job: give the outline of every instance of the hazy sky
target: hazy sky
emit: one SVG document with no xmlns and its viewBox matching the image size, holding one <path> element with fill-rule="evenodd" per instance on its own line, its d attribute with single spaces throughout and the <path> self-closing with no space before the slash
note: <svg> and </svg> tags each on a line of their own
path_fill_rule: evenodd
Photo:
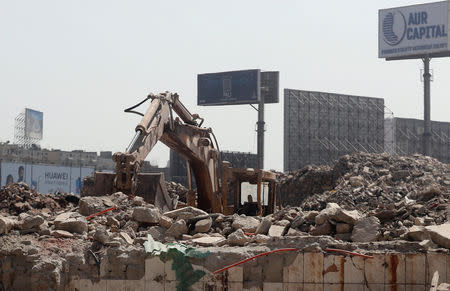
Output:
<svg viewBox="0 0 450 291">
<path fill-rule="evenodd" d="M 167 90 L 179 93 L 182 101 L 192 113 L 198 113 L 205 118 L 205 126 L 212 127 L 223 150 L 256 152 L 256 128 L 257 112 L 248 105 L 212 107 L 196 107 L 196 74 L 201 73 L 255 68 L 280 71 L 280 103 L 265 106 L 267 122 L 265 168 L 283 169 L 283 115 L 282 88 L 323 91 L 385 98 L 386 105 L 399 117 L 423 118 L 423 85 L 420 80 L 421 60 L 388 62 L 377 57 L 378 9 L 421 3 L 425 1 L 382 0 L 372 1 L 249 1 L 111 1 L 79 1 L 46 0 L 12 1 L 0 0 L 0 141 L 13 140 L 14 117 L 26 107 L 44 112 L 44 132 L 43 147 L 67 150 L 80 149 L 91 151 L 109 150 L 123 151 L 133 136 L 135 126 L 140 120 L 140 116 L 123 113 L 123 109 L 136 103 L 152 92 L 157 93 Z M 431 85 L 431 116 L 433 120 L 450 121 L 450 58 L 432 59 L 431 66 L 434 72 L 434 81 Z M 164 167 L 170 153 L 165 145 L 159 144 L 147 159 Z"/>
</svg>

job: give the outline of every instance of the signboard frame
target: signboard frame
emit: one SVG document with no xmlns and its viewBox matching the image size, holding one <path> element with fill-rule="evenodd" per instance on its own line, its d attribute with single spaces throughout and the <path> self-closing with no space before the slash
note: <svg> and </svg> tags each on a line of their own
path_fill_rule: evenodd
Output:
<svg viewBox="0 0 450 291">
<path fill-rule="evenodd" d="M 261 95 L 260 90 L 260 69 L 252 69 L 250 70 L 241 70 L 212 73 L 198 74 L 197 77 L 197 105 L 202 106 L 233 105 L 250 104 L 258 103 Z M 248 78 L 250 82 L 244 82 Z"/>
<path fill-rule="evenodd" d="M 42 140 L 43 136 L 43 112 L 27 108 L 25 110 L 25 130 L 24 128 L 25 137 L 41 140 Z"/>
<path fill-rule="evenodd" d="M 383 9 L 378 10 L 378 57 L 388 60 L 415 59 L 427 56 L 431 58 L 438 57 L 445 57 L 450 56 L 450 39 L 449 35 L 450 19 L 450 1 L 441 1 L 430 3 L 420 4 L 398 7 Z"/>
</svg>

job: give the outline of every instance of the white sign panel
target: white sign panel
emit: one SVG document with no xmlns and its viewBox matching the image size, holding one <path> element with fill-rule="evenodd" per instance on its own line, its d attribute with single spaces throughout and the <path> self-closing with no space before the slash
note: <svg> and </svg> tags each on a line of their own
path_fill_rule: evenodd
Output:
<svg viewBox="0 0 450 291">
<path fill-rule="evenodd" d="M 402 56 L 437 53 L 448 51 L 450 46 L 448 34 L 449 20 L 449 1 L 438 2 L 379 10 L 379 58 L 398 57 Z"/>
<path fill-rule="evenodd" d="M 25 164 L 19 163 L 1 163 L 1 170 L 0 168 L 1 174 L 1 186 L 7 185 L 7 184 L 15 182 L 28 182 L 26 181 L 26 177 L 25 168 L 26 168 Z"/>
<path fill-rule="evenodd" d="M 42 140 L 43 134 L 43 114 L 42 112 L 26 108 L 25 115 L 25 134 L 27 137 L 34 138 Z"/>
</svg>

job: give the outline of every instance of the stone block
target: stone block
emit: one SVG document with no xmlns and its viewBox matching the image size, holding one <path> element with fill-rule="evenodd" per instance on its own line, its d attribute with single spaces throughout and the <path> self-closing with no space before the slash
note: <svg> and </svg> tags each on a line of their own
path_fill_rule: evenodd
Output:
<svg viewBox="0 0 450 291">
<path fill-rule="evenodd" d="M 239 291 L 243 290 L 243 282 L 230 282 L 229 281 L 227 290 L 230 291 Z"/>
<path fill-rule="evenodd" d="M 243 282 L 243 268 L 241 267 L 234 267 L 224 271 L 227 273 L 228 281 L 229 282 Z"/>
<path fill-rule="evenodd" d="M 167 261 L 166 261 L 164 265 L 164 269 L 165 279 L 169 281 L 175 281 L 176 279 L 176 275 L 175 270 L 172 269 L 172 267 L 173 261 L 171 260 Z"/>
<path fill-rule="evenodd" d="M 160 281 L 145 281 L 145 290 L 164 290 L 165 285 L 164 280 Z"/>
<path fill-rule="evenodd" d="M 385 284 L 395 285 L 398 284 L 404 284 L 406 281 L 406 277 L 405 270 L 406 266 L 405 265 L 406 259 L 404 254 L 392 253 L 390 254 L 386 254 L 385 260 L 386 264 L 385 274 L 386 272 Z"/>
<path fill-rule="evenodd" d="M 426 280 L 426 284 L 431 284 L 431 281 L 435 271 L 438 271 L 439 275 L 439 282 L 447 282 L 447 278 L 446 269 L 447 258 L 446 254 L 436 253 L 427 253 L 426 256 L 426 261 L 427 265 L 426 272 L 427 270 Z"/>
<path fill-rule="evenodd" d="M 425 284 L 425 279 L 426 275 L 425 271 L 425 264 L 426 258 L 424 254 L 408 254 L 407 253 L 405 262 L 406 266 L 405 271 L 406 284 Z"/>
<path fill-rule="evenodd" d="M 149 284 L 151 282 L 161 283 L 160 282 L 164 283 L 164 271 L 165 266 L 164 262 L 161 261 L 159 257 L 154 256 L 154 257 L 147 258 L 145 261 L 145 279 L 147 283 L 145 284 Z"/>
<path fill-rule="evenodd" d="M 306 266 L 306 268 L 304 268 L 304 282 L 307 283 L 322 283 L 323 281 L 323 254 L 321 253 L 304 253 L 304 266 Z"/>
<path fill-rule="evenodd" d="M 379 284 L 373 283 L 369 283 L 366 287 L 366 285 L 362 286 L 364 287 L 364 291 L 385 291 L 385 284 Z"/>
<path fill-rule="evenodd" d="M 324 283 L 331 283 L 335 284 L 337 283 L 344 284 L 344 266 L 346 259 L 344 256 L 329 255 L 325 255 L 324 257 L 323 272 L 323 277 Z"/>
<path fill-rule="evenodd" d="M 426 291 L 429 289 L 424 285 L 407 284 L 403 286 L 405 286 L 405 291 Z"/>
<path fill-rule="evenodd" d="M 243 290 L 250 291 L 262 291 L 263 289 L 263 287 L 262 282 L 248 281 L 244 281 L 243 284 Z"/>
<path fill-rule="evenodd" d="M 324 290 L 327 291 L 340 291 L 345 290 L 344 288 L 344 284 L 336 283 L 325 283 L 324 286 Z"/>
<path fill-rule="evenodd" d="M 303 290 L 304 291 L 327 291 L 327 289 L 324 289 L 324 288 L 323 284 L 304 283 Z"/>
<path fill-rule="evenodd" d="M 278 291 L 283 291 L 283 283 L 263 282 L 263 290 Z"/>
<path fill-rule="evenodd" d="M 364 291 L 364 284 L 344 284 L 344 289 L 342 290 L 351 291 Z"/>
<path fill-rule="evenodd" d="M 302 291 L 303 289 L 303 283 L 283 283 L 283 290 L 286 291 Z"/>
<path fill-rule="evenodd" d="M 395 291 L 406 291 L 406 285 L 404 284 L 385 284 L 385 290 L 392 291 L 390 290 Z"/>
<path fill-rule="evenodd" d="M 114 280 L 108 279 L 107 281 L 106 279 L 106 283 L 107 289 L 109 291 L 123 291 L 124 289 L 124 280 Z"/>
<path fill-rule="evenodd" d="M 101 291 L 107 291 L 107 289 L 106 280 L 102 280 L 98 282 L 94 282 L 94 283 L 89 279 L 81 279 L 73 282 L 74 291 L 75 290 L 79 289 L 77 290 Z"/>
<path fill-rule="evenodd" d="M 164 285 L 164 289 L 162 290 L 167 291 L 177 291 L 177 286 L 178 282 L 176 281 L 166 281 Z M 152 290 L 154 289 L 149 289 Z M 156 288 L 155 290 L 157 290 Z"/>
<path fill-rule="evenodd" d="M 283 268 L 283 282 L 286 283 L 286 282 L 293 283 L 302 283 L 303 281 L 303 257 L 303 253 L 299 253 L 292 264 L 289 266 Z"/>
<path fill-rule="evenodd" d="M 372 259 L 366 259 L 365 264 L 364 270 L 365 272 L 365 279 L 366 277 L 368 283 L 371 284 L 384 284 L 385 274 L 385 255 L 378 254 L 374 254 Z"/>
<path fill-rule="evenodd" d="M 346 257 L 346 260 L 344 264 L 344 283 L 346 284 L 350 283 L 355 284 L 363 284 L 364 282 L 364 258 L 358 256 L 355 256 L 351 257 Z"/>
<path fill-rule="evenodd" d="M 139 280 L 126 280 L 124 281 L 123 290 L 126 291 L 133 291 L 146 290 L 145 287 L 145 278 L 143 278 Z"/>
</svg>

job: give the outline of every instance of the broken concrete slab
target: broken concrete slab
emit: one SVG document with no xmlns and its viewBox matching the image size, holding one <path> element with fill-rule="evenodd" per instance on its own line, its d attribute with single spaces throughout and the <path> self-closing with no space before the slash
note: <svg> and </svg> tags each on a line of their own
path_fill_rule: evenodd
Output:
<svg viewBox="0 0 450 291">
<path fill-rule="evenodd" d="M 269 230 L 268 232 L 268 236 L 271 237 L 281 237 L 285 227 L 283 226 L 276 225 L 272 225 Z"/>
<path fill-rule="evenodd" d="M 0 216 L 0 234 L 6 234 L 18 224 L 17 219 L 14 217 L 4 217 Z"/>
<path fill-rule="evenodd" d="M 419 226 L 415 225 L 411 227 L 406 234 L 407 237 L 412 240 L 416 241 L 420 241 L 427 240 L 431 239 L 428 230 L 423 226 Z"/>
<path fill-rule="evenodd" d="M 158 209 L 154 207 L 135 207 L 132 214 L 133 219 L 139 222 L 144 223 L 158 223 L 161 215 Z"/>
<path fill-rule="evenodd" d="M 87 222 L 84 216 L 81 216 L 79 213 L 75 212 L 69 212 L 61 214 L 55 218 L 54 223 L 55 229 L 65 230 L 73 233 L 73 232 L 82 234 L 88 230 Z"/>
<path fill-rule="evenodd" d="M 380 222 L 378 218 L 374 216 L 365 217 L 357 221 L 353 228 L 351 240 L 355 242 L 369 242 L 378 240 L 379 234 Z"/>
<path fill-rule="evenodd" d="M 255 232 L 255 234 L 262 234 L 266 235 L 268 232 L 272 224 L 272 218 L 267 216 L 263 218 L 259 224 Z"/>
<path fill-rule="evenodd" d="M 176 238 L 178 238 L 182 236 L 180 235 L 187 234 L 188 230 L 185 220 L 181 219 L 171 225 L 171 227 L 166 231 L 166 235 L 169 236 Z"/>
<path fill-rule="evenodd" d="M 229 245 L 244 246 L 250 239 L 244 233 L 242 229 L 237 229 L 236 231 L 232 233 L 228 236 L 227 241 Z"/>
<path fill-rule="evenodd" d="M 235 218 L 232 224 L 233 229 L 238 230 L 236 229 L 241 229 L 245 232 L 247 232 L 254 233 L 259 225 L 260 221 L 253 217 L 247 216 L 237 216 L 239 217 Z"/>
<path fill-rule="evenodd" d="M 35 215 L 28 215 L 21 221 L 20 226 L 21 229 L 31 229 L 36 227 L 44 223 L 44 221 L 45 221 L 43 217 L 38 215 L 34 216 Z"/>
<path fill-rule="evenodd" d="M 324 223 L 325 223 L 325 221 L 336 215 L 341 209 L 341 207 L 336 203 L 327 203 L 327 204 L 326 208 L 321 211 L 320 212 L 315 218 L 315 221 L 316 225 L 320 225 Z"/>
<path fill-rule="evenodd" d="M 437 244 L 443 247 L 450 249 L 450 223 L 445 223 L 445 224 L 429 226 L 424 227 L 426 228 L 426 229 L 429 233 L 432 241 Z"/>
<path fill-rule="evenodd" d="M 202 215 L 208 215 L 208 213 L 200 209 L 190 206 L 182 208 L 178 209 L 177 209 L 167 212 L 164 213 L 164 215 L 170 218 L 176 219 L 180 218 L 185 219 L 187 219 Z M 194 216 L 186 218 L 186 216 L 186 212 L 190 213 Z M 180 215 L 184 217 L 179 217 Z"/>
<path fill-rule="evenodd" d="M 67 231 L 61 230 L 56 230 L 51 232 L 51 235 L 58 238 L 73 238 L 74 236 L 73 234 Z"/>
<path fill-rule="evenodd" d="M 172 219 L 164 215 L 162 215 L 159 220 L 159 225 L 163 227 L 168 229 L 172 225 L 173 221 Z"/>
<path fill-rule="evenodd" d="M 217 237 L 207 236 L 203 236 L 205 237 L 201 237 L 192 239 L 192 242 L 198 245 L 206 247 L 219 246 L 226 244 L 227 240 L 223 237 Z"/>
<path fill-rule="evenodd" d="M 104 210 L 111 207 L 115 206 L 115 205 L 111 200 L 109 197 L 102 196 L 96 197 L 92 196 L 88 196 L 86 197 L 82 197 L 79 202 L 79 213 L 85 216 L 88 216 Z"/>
<path fill-rule="evenodd" d="M 203 219 L 198 221 L 195 223 L 195 227 L 194 231 L 200 233 L 205 233 L 209 231 L 211 227 L 212 223 L 212 219 L 210 218 L 206 218 L 208 219 Z"/>
</svg>

